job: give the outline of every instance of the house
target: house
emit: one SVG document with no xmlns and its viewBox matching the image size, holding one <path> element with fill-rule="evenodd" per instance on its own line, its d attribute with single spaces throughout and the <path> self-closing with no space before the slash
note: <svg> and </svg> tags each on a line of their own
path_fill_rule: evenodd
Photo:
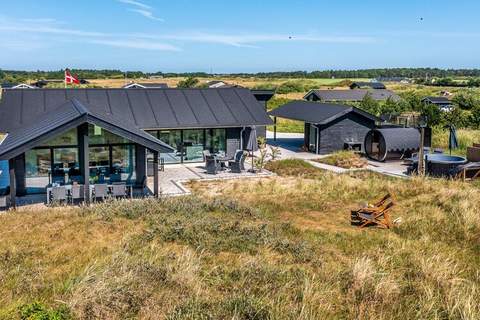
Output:
<svg viewBox="0 0 480 320">
<path fill-rule="evenodd" d="M 35 87 L 31 85 L 23 83 L 19 84 L 5 83 L 4 82 L 1 86 L 2 89 L 34 89 Z"/>
<path fill-rule="evenodd" d="M 386 89 L 386 87 L 383 83 L 379 82 L 364 82 L 356 81 L 358 82 L 354 82 L 350 85 L 350 89 L 368 89 L 368 88 L 377 90 Z"/>
<path fill-rule="evenodd" d="M 213 81 L 208 81 L 206 84 L 207 87 L 210 88 L 215 88 L 230 87 L 230 85 L 223 81 L 215 80 Z"/>
<path fill-rule="evenodd" d="M 125 85 L 121 88 L 128 89 L 161 89 L 168 88 L 168 85 L 165 83 L 140 83 L 132 82 L 130 83 Z"/>
<path fill-rule="evenodd" d="M 146 163 L 149 158 L 156 164 L 160 158 L 169 163 L 203 162 L 203 151 L 222 152 L 231 155 L 246 146 L 247 142 L 244 137 L 248 135 L 252 126 L 265 126 L 273 123 L 262 106 L 248 89 L 240 88 L 210 89 L 185 89 L 170 88 L 162 89 L 46 89 L 4 90 L 0 104 L 0 133 L 8 134 L 0 146 L 0 160 L 9 162 L 10 186 L 16 195 L 46 192 L 46 187 L 53 182 L 70 184 L 75 182 L 84 183 L 87 191 L 89 181 L 124 182 L 141 186 L 146 178 Z M 154 186 L 158 189 L 158 174 L 155 174 Z"/>
<path fill-rule="evenodd" d="M 317 90 L 310 90 L 304 97 L 305 100 L 310 101 L 316 101 L 328 103 L 329 102 L 359 102 L 363 100 L 366 95 L 368 95 L 375 100 L 380 101 L 386 101 L 387 99 L 391 99 L 395 101 L 399 101 L 400 97 L 393 92 L 389 90 L 382 89 L 370 90 L 363 89 L 347 90 Z"/>
<path fill-rule="evenodd" d="M 448 98 L 443 96 L 444 97 L 425 97 L 421 102 L 427 105 L 435 105 L 442 111 L 449 111 L 453 109 L 453 103 Z"/>
<path fill-rule="evenodd" d="M 406 77 L 378 77 L 373 81 L 382 82 L 396 82 L 400 83 L 407 84 L 412 82 L 412 80 Z"/>
<path fill-rule="evenodd" d="M 327 154 L 336 151 L 348 148 L 353 147 L 363 150 L 363 144 L 366 134 L 375 127 L 376 123 L 379 119 L 373 115 L 352 106 L 304 101 L 292 101 L 269 112 L 269 115 L 274 117 L 274 123 L 277 117 L 305 122 L 304 141 L 304 147 L 310 151 L 319 154 Z"/>
</svg>

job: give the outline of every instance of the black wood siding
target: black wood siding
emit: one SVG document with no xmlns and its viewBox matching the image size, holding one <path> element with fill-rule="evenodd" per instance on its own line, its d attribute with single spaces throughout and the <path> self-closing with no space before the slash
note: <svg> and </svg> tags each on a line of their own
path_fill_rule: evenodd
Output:
<svg viewBox="0 0 480 320">
<path fill-rule="evenodd" d="M 348 141 L 354 141 L 363 143 L 366 135 L 375 125 L 374 121 L 366 118 L 354 113 L 349 113 L 328 124 L 321 127 L 320 132 L 320 139 L 319 154 L 326 154 L 345 149 L 344 148 L 344 143 Z"/>
</svg>

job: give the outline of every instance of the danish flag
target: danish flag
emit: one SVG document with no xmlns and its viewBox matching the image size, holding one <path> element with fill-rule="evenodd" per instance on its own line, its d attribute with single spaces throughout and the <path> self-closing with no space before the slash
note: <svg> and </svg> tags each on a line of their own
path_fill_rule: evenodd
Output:
<svg viewBox="0 0 480 320">
<path fill-rule="evenodd" d="M 80 82 L 76 76 L 72 76 L 69 69 L 65 69 L 65 83 L 67 84 L 71 84 L 75 83 L 76 84 L 80 84 Z"/>
</svg>

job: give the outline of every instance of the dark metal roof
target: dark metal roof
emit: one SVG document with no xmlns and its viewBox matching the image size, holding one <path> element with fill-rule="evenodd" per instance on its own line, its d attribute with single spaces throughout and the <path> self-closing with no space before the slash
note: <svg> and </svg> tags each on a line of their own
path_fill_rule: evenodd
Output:
<svg viewBox="0 0 480 320">
<path fill-rule="evenodd" d="M 275 94 L 276 93 L 275 90 L 254 89 L 253 89 L 251 91 L 252 93 L 258 101 L 269 101 Z"/>
<path fill-rule="evenodd" d="M 362 101 L 367 93 L 375 100 L 381 101 L 390 98 L 397 102 L 401 98 L 393 92 L 389 90 L 378 89 L 376 90 L 356 89 L 354 90 L 312 90 L 303 97 L 307 100 L 309 96 L 314 95 L 320 100 L 324 102 L 343 101 Z"/>
<path fill-rule="evenodd" d="M 161 89 L 168 88 L 168 85 L 165 83 L 138 83 L 134 82 L 124 85 L 122 88 L 134 89 L 132 88 L 140 89 L 156 89 L 160 88 Z"/>
<path fill-rule="evenodd" d="M 97 111 L 90 106 L 79 101 L 74 97 L 50 112 L 38 116 L 34 122 L 11 131 L 0 145 L 0 159 L 7 160 L 45 142 L 61 133 L 78 126 L 84 123 L 88 123 L 100 126 L 111 132 L 156 151 L 163 152 L 170 152 L 174 149 L 140 129 L 131 122 L 124 119 L 120 119 L 113 115 L 107 116 Z"/>
<path fill-rule="evenodd" d="M 357 108 L 351 106 L 347 106 L 339 104 L 332 104 L 304 101 L 292 101 L 269 112 L 269 115 L 272 116 L 307 122 L 317 124 L 326 124 L 350 112 L 356 113 L 373 121 L 377 121 L 379 119 L 371 114 Z"/>
<path fill-rule="evenodd" d="M 4 90 L 0 107 L 0 132 L 8 132 L 35 122 L 38 117 L 51 112 L 69 100 L 74 98 L 98 114 L 107 117 L 114 116 L 122 121 L 130 122 L 140 129 L 212 128 L 217 127 L 237 127 L 255 125 L 266 125 L 273 124 L 263 107 L 248 89 L 242 88 L 200 89 L 185 89 L 170 88 L 166 89 L 44 89 Z"/>
<path fill-rule="evenodd" d="M 421 101 L 428 102 L 434 104 L 446 105 L 450 105 L 453 103 L 446 97 L 436 97 L 432 96 L 430 97 L 426 97 Z"/>
<path fill-rule="evenodd" d="M 374 131 L 378 132 L 382 135 L 385 140 L 386 150 L 387 152 L 394 151 L 415 150 L 419 150 L 420 140 L 420 133 L 418 129 L 414 128 L 380 128 L 378 129 L 374 129 Z"/>
<path fill-rule="evenodd" d="M 383 83 L 379 82 L 368 82 L 356 81 L 358 82 L 353 82 L 350 86 L 351 89 L 362 88 L 383 89 L 386 89 L 386 87 Z"/>
</svg>

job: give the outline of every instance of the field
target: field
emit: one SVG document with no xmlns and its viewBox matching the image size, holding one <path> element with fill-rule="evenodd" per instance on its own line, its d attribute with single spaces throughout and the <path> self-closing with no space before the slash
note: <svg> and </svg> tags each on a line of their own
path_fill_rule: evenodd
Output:
<svg viewBox="0 0 480 320">
<path fill-rule="evenodd" d="M 268 168 L 278 173 L 278 178 L 191 183 L 194 195 L 184 198 L 107 203 L 90 208 L 67 209 L 60 207 L 37 212 L 17 212 L 0 215 L 0 319 L 65 319 L 71 317 L 86 319 L 100 318 L 195 319 L 478 319 L 480 315 L 479 237 L 480 226 L 478 186 L 446 180 L 396 179 L 363 172 L 347 175 L 335 175 L 321 171 L 304 162 L 291 160 L 271 163 Z M 401 222 L 391 231 L 371 228 L 363 230 L 349 225 L 349 211 L 367 200 L 379 197 L 388 191 L 394 192 L 399 201 L 392 215 Z"/>
<path fill-rule="evenodd" d="M 280 78 L 258 78 L 252 77 L 248 78 L 238 77 L 229 77 L 215 78 L 199 78 L 201 84 L 213 80 L 221 80 L 233 85 L 237 85 L 250 88 L 261 87 L 269 87 L 276 86 L 289 81 L 302 81 L 308 84 L 316 87 L 331 86 L 338 84 L 344 80 L 354 80 L 354 79 L 302 79 Z M 126 81 L 125 79 L 95 79 L 89 80 L 93 86 L 94 85 L 104 87 L 120 87 L 131 81 L 153 83 L 167 83 L 171 87 L 175 87 L 179 81 L 186 79 L 183 77 L 178 77 L 176 78 L 146 79 L 130 79 Z M 369 79 L 355 79 L 357 81 L 366 81 Z"/>
</svg>

